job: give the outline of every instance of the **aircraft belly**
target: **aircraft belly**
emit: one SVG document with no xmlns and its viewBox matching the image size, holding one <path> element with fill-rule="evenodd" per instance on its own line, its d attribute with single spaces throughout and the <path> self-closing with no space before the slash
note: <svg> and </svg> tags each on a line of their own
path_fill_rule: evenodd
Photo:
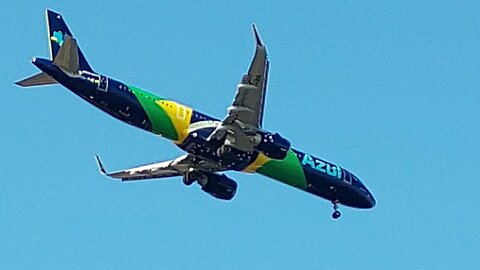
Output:
<svg viewBox="0 0 480 270">
<path fill-rule="evenodd" d="M 183 142 L 188 135 L 188 128 L 191 122 L 193 111 L 192 109 L 186 106 L 176 102 L 164 99 L 155 100 L 155 104 L 161 108 L 167 115 L 170 119 L 177 135 L 175 142 L 176 144 Z"/>
<path fill-rule="evenodd" d="M 232 149 L 228 154 L 220 156 L 217 155 L 217 149 L 223 144 L 219 141 L 209 141 L 203 136 L 213 132 L 213 128 L 209 130 L 201 130 L 194 132 L 196 135 L 189 135 L 181 144 L 177 144 L 179 147 L 190 154 L 216 164 L 224 170 L 230 170 L 241 171 L 249 165 L 255 159 L 258 154 L 254 152 L 246 152 L 236 149 Z"/>
<path fill-rule="evenodd" d="M 162 107 L 158 105 L 158 101 L 165 99 L 149 93 L 138 88 L 132 86 L 128 86 L 129 89 L 133 94 L 138 101 L 148 117 L 150 121 L 152 126 L 151 130 L 153 133 L 161 135 L 171 140 L 177 140 L 179 137 L 172 120 L 167 113 Z"/>
<path fill-rule="evenodd" d="M 257 168 L 256 172 L 274 179 L 289 185 L 293 186 L 329 200 L 335 200 L 335 190 L 341 190 L 343 186 L 342 179 L 342 171 L 340 167 L 319 159 L 312 157 L 307 154 L 297 150 L 290 149 L 286 158 L 282 160 L 267 159 L 257 158 L 252 164 L 262 162 L 265 164 L 256 164 Z M 312 166 L 311 161 L 323 162 L 324 166 Z"/>
<path fill-rule="evenodd" d="M 286 158 L 282 160 L 269 159 L 264 159 L 264 164 L 259 166 L 257 172 L 261 174 L 277 180 L 289 185 L 305 190 L 308 184 L 307 179 L 296 153 L 292 149 L 289 150 Z"/>
<path fill-rule="evenodd" d="M 97 85 L 88 80 L 84 77 L 79 75 L 68 75 L 63 71 L 52 64 L 49 71 L 56 81 L 64 86 L 78 96 L 96 107 L 122 121 L 126 122 L 142 129 L 151 130 L 150 126 L 151 126 L 150 122 L 137 99 L 128 90 L 127 86 L 121 83 L 108 78 L 110 86 L 105 90 L 99 90 Z"/>
</svg>

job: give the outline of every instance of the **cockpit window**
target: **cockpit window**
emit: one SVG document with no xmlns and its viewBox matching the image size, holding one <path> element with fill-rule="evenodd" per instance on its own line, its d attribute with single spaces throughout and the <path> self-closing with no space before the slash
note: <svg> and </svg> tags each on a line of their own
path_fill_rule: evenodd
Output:
<svg viewBox="0 0 480 270">
<path fill-rule="evenodd" d="M 345 183 L 350 185 L 352 184 L 352 180 L 351 175 L 350 173 L 346 173 L 344 174 L 345 176 L 343 180 Z"/>
</svg>

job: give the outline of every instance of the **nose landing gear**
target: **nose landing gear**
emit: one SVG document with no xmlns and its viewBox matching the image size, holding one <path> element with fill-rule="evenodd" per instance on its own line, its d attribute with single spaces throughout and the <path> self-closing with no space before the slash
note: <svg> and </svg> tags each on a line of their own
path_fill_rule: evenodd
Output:
<svg viewBox="0 0 480 270">
<path fill-rule="evenodd" d="M 341 217 L 341 212 L 338 210 L 339 206 L 338 207 L 339 200 L 334 200 L 336 201 L 332 201 L 333 205 L 334 212 L 332 213 L 332 217 L 335 221 L 336 220 Z"/>
</svg>

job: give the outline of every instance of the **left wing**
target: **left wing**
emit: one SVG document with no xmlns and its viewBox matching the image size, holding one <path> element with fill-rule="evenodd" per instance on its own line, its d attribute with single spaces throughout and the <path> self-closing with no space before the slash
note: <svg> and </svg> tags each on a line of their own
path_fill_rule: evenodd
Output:
<svg viewBox="0 0 480 270">
<path fill-rule="evenodd" d="M 194 166 L 193 161 L 193 157 L 189 155 L 183 155 L 176 159 L 162 162 L 145 165 L 111 173 L 107 173 L 98 155 L 96 155 L 97 164 L 101 173 L 110 177 L 120 179 L 123 181 L 127 181 L 148 179 L 163 178 L 176 176 L 180 176 L 185 174 Z"/>
</svg>

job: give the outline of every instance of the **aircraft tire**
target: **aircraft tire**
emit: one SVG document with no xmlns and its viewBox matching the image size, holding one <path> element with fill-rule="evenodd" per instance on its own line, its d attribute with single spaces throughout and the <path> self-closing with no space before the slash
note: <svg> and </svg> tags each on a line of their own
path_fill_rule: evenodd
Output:
<svg viewBox="0 0 480 270">
<path fill-rule="evenodd" d="M 185 177 L 182 178 L 182 181 L 185 185 L 189 186 L 193 184 L 194 181 L 195 183 L 195 179 L 189 179 L 189 178 L 185 176 Z"/>
<path fill-rule="evenodd" d="M 224 156 L 224 155 L 229 153 L 231 149 L 230 146 L 226 145 L 224 145 L 220 146 L 217 150 L 217 155 L 220 156 Z"/>
</svg>

